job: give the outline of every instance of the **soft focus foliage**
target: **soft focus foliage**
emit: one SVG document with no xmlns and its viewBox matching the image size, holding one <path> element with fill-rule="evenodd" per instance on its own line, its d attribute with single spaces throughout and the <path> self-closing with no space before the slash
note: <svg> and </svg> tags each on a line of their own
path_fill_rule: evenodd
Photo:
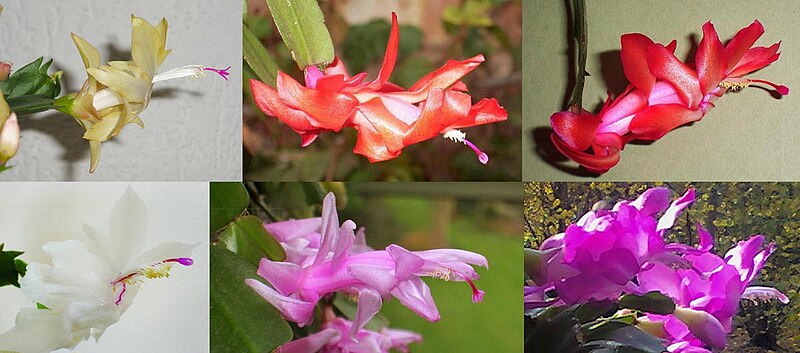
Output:
<svg viewBox="0 0 800 353">
<path fill-rule="evenodd" d="M 524 211 L 526 222 L 525 245 L 535 247 L 544 239 L 563 230 L 592 207 L 599 199 L 612 205 L 618 200 L 634 198 L 648 188 L 655 186 L 666 186 L 681 195 L 689 186 L 696 189 L 698 197 L 693 206 L 687 209 L 674 226 L 670 236 L 680 235 L 681 239 L 667 239 L 693 245 L 697 238 L 694 225 L 701 222 L 716 238 L 716 249 L 727 249 L 753 234 L 764 234 L 767 241 L 774 241 L 779 248 L 770 258 L 757 281 L 770 284 L 788 295 L 791 300 L 789 305 L 742 303 L 732 340 L 727 351 L 736 352 L 755 347 L 770 347 L 768 337 L 777 338 L 777 345 L 789 351 L 796 351 L 800 346 L 800 338 L 796 337 L 800 323 L 800 295 L 797 288 L 800 283 L 800 222 L 796 217 L 800 209 L 800 184 L 788 183 L 525 183 Z"/>
</svg>

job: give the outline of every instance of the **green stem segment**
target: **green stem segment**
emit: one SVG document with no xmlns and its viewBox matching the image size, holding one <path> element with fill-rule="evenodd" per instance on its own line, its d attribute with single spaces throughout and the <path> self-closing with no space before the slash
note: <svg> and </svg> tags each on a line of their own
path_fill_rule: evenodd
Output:
<svg viewBox="0 0 800 353">
<path fill-rule="evenodd" d="M 324 17 L 317 0 L 266 0 L 273 18 L 282 37 L 294 60 L 301 69 L 315 65 L 326 65 L 334 60 L 334 50 L 332 41 L 324 22 Z"/>
<path fill-rule="evenodd" d="M 575 83 L 572 94 L 567 109 L 581 111 L 582 109 L 582 96 L 585 83 L 585 77 L 589 75 L 585 71 L 587 56 L 588 28 L 586 24 L 586 19 L 585 0 L 573 0 L 573 15 L 574 19 L 573 36 L 574 43 L 577 53 L 576 58 L 577 62 Z"/>
</svg>

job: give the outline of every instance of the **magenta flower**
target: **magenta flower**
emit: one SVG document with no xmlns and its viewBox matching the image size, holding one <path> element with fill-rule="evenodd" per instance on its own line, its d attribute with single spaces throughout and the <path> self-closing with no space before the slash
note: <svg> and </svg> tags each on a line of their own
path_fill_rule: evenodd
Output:
<svg viewBox="0 0 800 353">
<path fill-rule="evenodd" d="M 322 324 L 320 331 L 306 337 L 286 343 L 275 350 L 276 353 L 389 353 L 390 349 L 408 353 L 408 346 L 414 342 L 420 342 L 423 338 L 418 334 L 409 331 L 385 328 L 378 332 L 360 329 L 352 337 L 349 333 L 353 328 L 354 323 L 341 318 L 337 318 Z"/>
<path fill-rule="evenodd" d="M 745 241 L 740 242 L 727 252 L 724 259 L 707 251 L 711 250 L 708 239 L 710 235 L 701 228 L 701 237 L 706 237 L 706 241 L 701 241 L 701 253 L 685 253 L 684 258 L 692 265 L 688 268 L 674 268 L 663 264 L 657 263 L 638 275 L 640 293 L 656 290 L 672 298 L 678 307 L 673 315 L 650 317 L 655 321 L 663 321 L 666 329 L 670 325 L 665 338 L 672 344 L 698 339 L 708 346 L 719 350 L 725 347 L 728 333 L 732 330 L 732 321 L 737 311 L 741 298 L 757 300 L 776 299 L 788 304 L 788 297 L 774 288 L 764 287 L 749 287 L 749 284 L 763 267 L 767 259 L 775 248 L 774 242 L 762 248 L 764 236 L 756 235 Z M 670 321 L 672 317 L 679 319 L 681 324 Z"/>
<path fill-rule="evenodd" d="M 411 310 L 430 321 L 438 321 L 440 317 L 428 287 L 420 278 L 426 276 L 455 281 L 466 281 L 472 288 L 474 302 L 481 302 L 484 292 L 476 288 L 473 282 L 479 278 L 472 266 L 488 267 L 488 260 L 481 255 L 468 251 L 453 249 L 441 249 L 411 252 L 397 245 L 391 244 L 384 250 L 370 251 L 362 244 L 356 246 L 355 223 L 347 219 L 340 227 L 333 192 L 324 198 L 322 218 L 284 222 L 275 226 L 268 226 L 285 248 L 292 249 L 291 259 L 284 262 L 262 259 L 257 273 L 270 283 L 271 287 L 255 279 L 247 279 L 245 283 L 279 310 L 286 319 L 304 326 L 312 322 L 314 307 L 322 297 L 335 292 L 342 292 L 358 297 L 358 307 L 350 335 L 354 335 L 381 309 L 383 298 L 394 297 Z M 295 230 L 291 230 L 290 224 L 298 225 Z"/>
<path fill-rule="evenodd" d="M 665 188 L 653 188 L 646 191 L 635 200 L 618 202 L 611 210 L 589 211 L 576 223 L 569 226 L 565 232 L 548 238 L 539 249 L 543 251 L 553 251 L 547 260 L 543 272 L 533 279 L 541 287 L 528 289 L 527 307 L 542 306 L 543 302 L 536 302 L 533 293 L 540 297 L 544 291 L 554 289 L 562 303 L 573 304 L 596 300 L 616 300 L 621 293 L 635 291 L 637 286 L 632 280 L 639 272 L 655 263 L 680 261 L 679 257 L 673 254 L 663 240 L 663 232 L 672 227 L 675 219 L 694 199 L 694 190 L 690 189 L 681 197 L 670 203 L 670 190 Z M 663 211 L 663 216 L 656 216 Z"/>
</svg>

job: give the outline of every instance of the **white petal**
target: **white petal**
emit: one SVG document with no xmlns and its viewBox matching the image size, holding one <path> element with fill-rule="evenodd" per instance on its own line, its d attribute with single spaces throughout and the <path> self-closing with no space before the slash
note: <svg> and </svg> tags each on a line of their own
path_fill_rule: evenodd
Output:
<svg viewBox="0 0 800 353">
<path fill-rule="evenodd" d="M 164 242 L 147 251 L 132 261 L 128 267 L 119 274 L 128 274 L 158 263 L 168 259 L 183 258 L 190 257 L 192 250 L 199 244 L 188 244 L 177 242 Z"/>
<path fill-rule="evenodd" d="M 108 228 L 108 233 L 104 239 L 108 244 L 106 247 L 110 250 L 112 254 L 117 256 L 118 262 L 113 264 L 112 270 L 119 271 L 129 265 L 133 257 L 141 253 L 146 236 L 147 224 L 147 212 L 144 204 L 132 188 L 128 187 L 120 199 L 114 206 L 111 211 L 111 216 Z"/>
<path fill-rule="evenodd" d="M 50 310 L 39 310 L 27 308 L 20 311 L 16 318 L 15 326 L 10 330 L 0 335 L 0 351 L 15 351 L 21 353 L 47 353 L 60 348 L 66 348 L 74 345 L 75 341 L 72 333 L 64 317 Z"/>
<path fill-rule="evenodd" d="M 57 311 L 63 310 L 67 302 L 73 301 L 107 303 L 112 300 L 111 288 L 109 284 L 112 276 L 105 270 L 105 262 L 90 251 L 84 243 L 73 240 L 46 243 L 43 247 L 43 251 L 51 257 L 53 266 L 33 263 L 28 265 L 28 272 L 20 281 L 21 289 L 26 296 Z"/>
</svg>

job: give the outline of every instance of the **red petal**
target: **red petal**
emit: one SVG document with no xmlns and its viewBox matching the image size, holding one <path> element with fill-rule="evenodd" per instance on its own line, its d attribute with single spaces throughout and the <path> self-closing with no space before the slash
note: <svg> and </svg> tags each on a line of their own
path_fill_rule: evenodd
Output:
<svg viewBox="0 0 800 353">
<path fill-rule="evenodd" d="M 325 91 L 310 89 L 303 86 L 288 75 L 280 71 L 277 80 L 278 94 L 283 103 L 290 107 L 304 112 L 314 118 L 310 122 L 317 127 L 338 132 L 353 114 L 358 102 L 356 98 L 351 95 L 332 91 Z"/>
<path fill-rule="evenodd" d="M 641 33 L 634 33 L 630 34 L 626 34 L 621 37 L 621 59 L 625 75 L 631 83 L 646 94 L 649 94 L 653 87 L 656 79 L 648 67 L 647 54 L 647 48 L 655 43 L 650 39 Z"/>
<path fill-rule="evenodd" d="M 338 74 L 334 75 L 327 75 L 317 80 L 316 87 L 315 89 L 322 91 L 339 91 L 345 87 L 345 80 L 343 75 Z"/>
<path fill-rule="evenodd" d="M 369 161 L 373 163 L 387 160 L 395 158 L 400 155 L 402 150 L 391 152 L 388 149 L 385 141 L 381 135 L 361 112 L 357 111 L 353 119 L 353 125 L 358 131 L 358 138 L 355 146 L 353 152 L 367 157 Z"/>
<path fill-rule="evenodd" d="M 705 95 L 717 87 L 720 82 L 724 79 L 727 68 L 725 59 L 723 46 L 712 23 L 707 21 L 703 26 L 703 38 L 700 43 L 696 55 L 696 59 L 697 73 L 700 81 L 701 93 Z"/>
<path fill-rule="evenodd" d="M 347 79 L 351 78 L 343 62 L 337 57 L 335 57 L 333 62 L 325 68 L 325 75 L 343 75 L 347 81 Z"/>
<path fill-rule="evenodd" d="M 408 145 L 429 139 L 436 136 L 444 130 L 456 126 L 472 126 L 465 122 L 469 117 L 471 106 L 471 97 L 463 93 L 452 91 L 443 91 L 439 89 L 430 90 L 427 100 L 421 105 L 422 111 L 419 118 L 411 127 L 404 139 L 404 144 Z"/>
<path fill-rule="evenodd" d="M 559 139 L 571 148 L 582 151 L 588 149 L 593 141 L 598 128 L 602 121 L 599 117 L 589 113 L 574 113 L 567 111 L 563 111 L 551 115 L 550 120 L 554 132 L 559 138 Z"/>
<path fill-rule="evenodd" d="M 656 44 L 648 47 L 648 66 L 656 78 L 667 81 L 675 87 L 682 100 L 691 108 L 696 107 L 702 99 L 702 95 L 697 77 L 697 73 L 679 60 L 662 45 Z"/>
<path fill-rule="evenodd" d="M 551 133 L 551 140 L 559 151 L 567 157 L 591 171 L 599 174 L 603 174 L 616 165 L 620 159 L 620 149 L 608 149 L 608 154 L 604 155 L 595 155 L 586 153 L 582 151 L 574 150 L 560 140 L 557 135 Z"/>
<path fill-rule="evenodd" d="M 688 123 L 700 120 L 703 116 L 702 110 L 696 109 L 689 109 L 684 106 L 677 104 L 665 104 L 653 106 L 636 115 L 630 125 L 630 131 L 634 134 L 636 139 L 651 140 L 657 140 L 673 129 Z"/>
<path fill-rule="evenodd" d="M 250 83 L 255 103 L 265 114 L 276 117 L 299 134 L 303 135 L 310 133 L 318 134 L 319 129 L 311 123 L 312 118 L 307 114 L 302 111 L 293 109 L 287 106 L 279 99 L 277 90 L 258 80 L 252 79 Z M 305 137 L 303 137 L 304 146 L 308 144 Z"/>
<path fill-rule="evenodd" d="M 426 98 L 431 90 L 442 89 L 446 89 L 458 83 L 462 77 L 466 75 L 486 60 L 481 54 L 463 61 L 449 60 L 445 65 L 423 77 L 408 89 L 408 92 L 403 92 L 391 93 L 392 96 L 410 103 L 416 103 L 420 102 Z"/>
<path fill-rule="evenodd" d="M 750 25 L 740 30 L 728 43 L 725 48 L 725 56 L 727 63 L 727 71 L 731 71 L 738 65 L 739 61 L 764 32 L 763 26 L 757 19 Z"/>
<path fill-rule="evenodd" d="M 369 129 L 363 130 L 372 133 L 377 133 L 381 138 L 387 150 L 393 152 L 401 150 L 404 147 L 403 138 L 410 127 L 400 119 L 394 116 L 385 106 L 380 98 L 374 98 L 358 106 L 358 110 L 365 118 L 366 121 L 371 125 Z M 369 140 L 373 142 L 378 138 L 370 138 Z"/>
<path fill-rule="evenodd" d="M 374 90 L 378 89 L 386 82 L 391 75 L 395 66 L 398 52 L 399 42 L 399 31 L 397 17 L 396 13 L 392 12 L 392 23 L 391 30 L 383 62 L 377 78 L 369 84 L 369 87 Z"/>
<path fill-rule="evenodd" d="M 493 98 L 489 99 L 484 98 L 476 104 L 471 107 L 469 114 L 466 120 L 461 121 L 456 124 L 450 126 L 450 128 L 457 128 L 468 127 L 492 123 L 506 120 L 508 116 L 507 111 L 501 106 L 499 104 L 497 100 Z"/>
<path fill-rule="evenodd" d="M 780 55 L 777 53 L 781 43 L 776 43 L 769 47 L 756 47 L 748 50 L 740 60 L 737 66 L 732 70 L 728 76 L 733 77 L 740 77 L 765 67 L 778 59 Z"/>
</svg>

